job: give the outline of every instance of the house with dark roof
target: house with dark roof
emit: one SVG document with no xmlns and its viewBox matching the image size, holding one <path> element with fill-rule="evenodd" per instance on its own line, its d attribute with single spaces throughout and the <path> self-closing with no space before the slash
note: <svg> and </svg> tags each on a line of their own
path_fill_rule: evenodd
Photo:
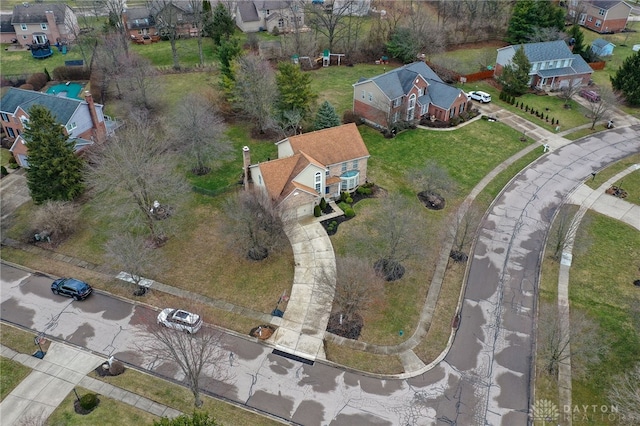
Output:
<svg viewBox="0 0 640 426">
<path fill-rule="evenodd" d="M 0 15 L 0 43 L 6 44 L 17 43 L 17 38 L 15 30 L 11 22 L 13 16 L 7 15 Z"/>
<path fill-rule="evenodd" d="M 601 38 L 597 38 L 592 42 L 591 47 L 592 52 L 597 55 L 601 57 L 609 56 L 613 54 L 613 51 L 616 45 L 608 41 Z"/>
<path fill-rule="evenodd" d="M 276 143 L 278 150 L 278 159 L 255 164 L 251 164 L 249 147 L 243 147 L 245 182 L 245 188 L 261 188 L 274 200 L 283 205 L 287 211 L 299 218 L 312 216 L 314 207 L 319 204 L 321 198 L 337 200 L 342 192 L 354 192 L 361 183 L 366 183 L 369 153 L 355 124 L 351 123 L 286 138 Z"/>
<path fill-rule="evenodd" d="M 415 62 L 368 79 L 362 79 L 353 85 L 354 90 L 353 99 L 353 111 L 361 117 L 369 124 L 382 128 L 391 128 L 395 123 L 419 121 L 422 117 L 431 117 L 435 120 L 447 122 L 463 113 L 467 107 L 468 99 L 464 91 L 447 84 L 424 62 Z"/>
<path fill-rule="evenodd" d="M 174 1 L 166 2 L 163 0 L 152 0 L 149 4 L 149 12 L 154 22 L 157 33 L 161 36 L 168 36 L 172 31 L 176 31 L 177 37 L 194 37 L 198 35 L 198 27 L 196 24 L 196 17 L 192 5 L 186 1 Z"/>
<path fill-rule="evenodd" d="M 237 1 L 236 6 L 235 21 L 237 26 L 244 32 L 272 31 L 275 27 L 281 32 L 287 32 L 304 27 L 304 11 L 301 3 L 294 1 L 269 0 L 271 1 L 257 0 L 255 1 Z"/>
<path fill-rule="evenodd" d="M 624 1 L 616 0 L 569 0 L 567 3 L 568 13 L 569 17 L 573 18 L 578 24 L 584 27 L 600 33 L 609 33 L 620 32 L 626 27 L 632 7 Z"/>
<path fill-rule="evenodd" d="M 546 42 L 530 43 L 522 45 L 513 45 L 498 49 L 495 71 L 495 76 L 500 76 L 505 66 L 511 64 L 512 59 L 518 49 L 523 48 L 528 59 L 531 64 L 529 85 L 544 90 L 553 90 L 568 87 L 571 83 L 574 87 L 588 84 L 593 70 L 579 54 L 573 54 L 564 40 L 560 40 Z"/>
<path fill-rule="evenodd" d="M 158 32 L 155 26 L 155 19 L 151 14 L 147 7 L 140 7 L 136 8 L 132 8 L 124 10 L 122 16 L 125 27 L 127 32 L 132 39 L 135 39 L 141 36 L 152 35 L 157 35 Z"/>
<path fill-rule="evenodd" d="M 95 104 L 90 93 L 86 92 L 83 100 L 16 88 L 10 88 L 0 101 L 0 124 L 8 137 L 13 143 L 10 150 L 21 167 L 28 167 L 28 152 L 25 141 L 22 136 L 23 131 L 29 120 L 29 110 L 35 105 L 40 105 L 48 109 L 52 114 L 55 120 L 65 128 L 65 132 L 74 143 L 77 153 L 95 143 L 102 143 L 117 128 L 116 123 L 103 114 L 103 105 Z"/>
<path fill-rule="evenodd" d="M 24 46 L 31 44 L 37 44 L 44 45 L 48 40 L 51 44 L 69 42 L 74 40 L 79 31 L 79 27 L 76 15 L 70 7 L 65 4 L 59 3 L 55 4 L 47 3 L 25 3 L 14 6 L 11 23 L 15 30 L 17 42 Z"/>
</svg>

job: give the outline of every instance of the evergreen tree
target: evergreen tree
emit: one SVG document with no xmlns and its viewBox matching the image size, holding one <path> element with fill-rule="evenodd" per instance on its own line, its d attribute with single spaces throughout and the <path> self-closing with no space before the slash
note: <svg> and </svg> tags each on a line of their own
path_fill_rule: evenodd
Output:
<svg viewBox="0 0 640 426">
<path fill-rule="evenodd" d="M 242 53 L 242 49 L 237 40 L 235 39 L 231 39 L 227 40 L 222 40 L 220 45 L 218 49 L 218 58 L 220 62 L 220 68 L 221 76 L 224 80 L 225 77 L 232 80 L 234 79 L 233 72 L 231 65 L 233 60 L 238 57 Z"/>
<path fill-rule="evenodd" d="M 29 111 L 29 121 L 23 134 L 28 152 L 27 184 L 34 202 L 40 204 L 48 200 L 69 201 L 81 194 L 84 188 L 82 175 L 83 171 L 83 161 L 75 154 L 74 143 L 68 140 L 63 127 L 55 121 L 50 111 L 41 105 L 34 105 Z"/>
<path fill-rule="evenodd" d="M 585 56 L 586 48 L 584 44 L 584 35 L 579 25 L 575 24 L 571 26 L 568 32 L 569 37 L 573 40 L 573 48 L 572 52 L 575 54 L 580 54 L 584 58 Z"/>
<path fill-rule="evenodd" d="M 625 59 L 622 65 L 611 79 L 612 86 L 616 91 L 621 91 L 625 98 L 626 102 L 630 105 L 635 106 L 640 105 L 640 50 Z"/>
<path fill-rule="evenodd" d="M 212 38 L 215 44 L 219 46 L 222 40 L 229 40 L 235 29 L 235 23 L 229 11 L 223 2 L 219 2 L 213 11 L 213 16 L 211 21 L 211 25 L 207 28 L 207 32 Z"/>
<path fill-rule="evenodd" d="M 311 89 L 311 79 L 310 75 L 301 71 L 299 66 L 289 62 L 281 62 L 278 66 L 278 71 L 276 76 L 276 80 L 279 92 L 278 107 L 281 112 L 296 110 L 300 111 L 304 116 L 309 110 L 313 101 L 318 97 Z"/>
<path fill-rule="evenodd" d="M 520 45 L 516 50 L 510 64 L 504 67 L 500 78 L 500 82 L 503 86 L 503 90 L 507 93 L 514 96 L 519 96 L 527 92 L 530 78 L 529 73 L 531 68 L 531 64 L 528 59 L 524 51 L 524 46 Z"/>
<path fill-rule="evenodd" d="M 409 28 L 400 27 L 395 29 L 386 45 L 387 50 L 391 56 L 398 59 L 404 63 L 409 63 L 415 61 L 416 55 L 420 49 L 420 45 Z"/>
<path fill-rule="evenodd" d="M 536 28 L 554 28 L 560 31 L 564 29 L 564 13 L 563 9 L 557 6 L 553 2 L 546 0 L 520 0 L 515 3 L 509 23 L 507 31 L 507 39 L 510 43 L 515 44 L 526 42 L 531 35 L 534 34 Z"/>
<path fill-rule="evenodd" d="M 319 130 L 327 128 L 339 126 L 341 122 L 340 118 L 336 112 L 334 107 L 327 101 L 324 101 L 317 112 L 315 122 L 315 130 Z"/>
</svg>

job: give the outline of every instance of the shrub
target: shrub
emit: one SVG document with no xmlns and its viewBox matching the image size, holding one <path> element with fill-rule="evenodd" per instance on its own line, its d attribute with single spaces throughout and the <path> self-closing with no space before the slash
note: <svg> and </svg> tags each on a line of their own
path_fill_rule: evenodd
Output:
<svg viewBox="0 0 640 426">
<path fill-rule="evenodd" d="M 79 216 L 79 209 L 77 205 L 71 202 L 65 201 L 56 201 L 50 200 L 36 210 L 32 220 L 32 227 L 38 232 L 47 231 L 52 238 L 59 239 L 72 233 L 76 226 Z"/>
<path fill-rule="evenodd" d="M 316 217 L 320 217 L 321 215 L 321 207 L 318 205 L 317 204 L 314 208 L 314 216 Z"/>
<path fill-rule="evenodd" d="M 25 83 L 26 84 L 22 84 L 19 88 L 25 90 L 29 90 L 33 91 L 34 89 L 33 85 Z"/>
<path fill-rule="evenodd" d="M 350 110 L 346 110 L 348 111 L 344 111 L 343 116 L 343 120 L 342 120 L 344 124 L 353 123 L 357 125 L 362 124 L 363 120 L 362 119 L 359 115 L 354 112 Z"/>
<path fill-rule="evenodd" d="M 125 369 L 124 364 L 121 362 L 116 360 L 112 362 L 110 367 L 109 370 L 109 374 L 113 376 L 116 376 L 121 374 L 124 373 Z"/>
<path fill-rule="evenodd" d="M 372 189 L 369 187 L 367 187 L 361 186 L 357 188 L 356 192 L 362 195 L 371 195 L 372 193 Z"/>
<path fill-rule="evenodd" d="M 31 84 L 32 85 L 34 89 L 33 90 L 39 91 L 45 86 L 48 81 L 47 75 L 44 73 L 33 73 L 27 80 L 27 84 Z"/>
<path fill-rule="evenodd" d="M 486 121 L 486 119 L 487 121 L 489 117 L 487 115 L 483 115 L 482 114 L 481 119 Z"/>
<path fill-rule="evenodd" d="M 0 166 L 0 176 L 4 176 L 8 175 L 8 172 L 5 166 Z"/>
<path fill-rule="evenodd" d="M 274 26 L 272 30 L 272 35 L 277 36 L 280 34 L 279 28 L 276 26 Z"/>
<path fill-rule="evenodd" d="M 338 206 L 343 212 L 348 208 L 350 208 L 350 206 L 345 202 L 343 201 L 339 203 Z"/>
<path fill-rule="evenodd" d="M 340 200 L 343 201 L 344 201 L 349 197 L 349 193 L 347 192 L 342 192 L 340 196 Z"/>
<path fill-rule="evenodd" d="M 350 196 L 346 198 L 345 202 L 349 204 L 352 204 L 353 202 L 353 198 Z"/>
<path fill-rule="evenodd" d="M 89 70 L 85 70 L 84 67 L 75 66 L 73 67 L 62 66 L 54 69 L 53 74 L 54 79 L 60 81 L 83 80 L 89 80 L 91 74 Z"/>
<path fill-rule="evenodd" d="M 351 207 L 346 207 L 348 208 L 344 209 L 345 216 L 348 218 L 354 217 L 355 216 L 355 212 L 353 208 Z"/>
<path fill-rule="evenodd" d="M 324 197 L 320 200 L 319 206 L 322 211 L 324 211 L 327 205 L 327 203 Z"/>
<path fill-rule="evenodd" d="M 91 393 L 83 395 L 80 399 L 80 405 L 84 410 L 89 411 L 93 409 L 98 405 L 99 401 L 98 396 L 97 394 L 96 394 Z"/>
</svg>

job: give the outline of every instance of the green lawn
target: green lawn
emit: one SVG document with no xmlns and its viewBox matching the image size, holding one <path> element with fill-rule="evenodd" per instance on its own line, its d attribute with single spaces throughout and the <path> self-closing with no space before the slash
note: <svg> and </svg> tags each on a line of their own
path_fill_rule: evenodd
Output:
<svg viewBox="0 0 640 426">
<path fill-rule="evenodd" d="M 9 159 L 13 157 L 12 153 L 7 149 L 5 148 L 0 148 L 0 165 L 3 166 L 7 167 L 9 163 Z"/>
<path fill-rule="evenodd" d="M 162 41 L 148 45 L 131 44 L 130 49 L 151 61 L 154 66 L 159 67 L 169 68 L 173 66 L 172 52 L 170 41 Z M 193 67 L 199 63 L 199 56 L 196 37 L 195 38 L 181 39 L 177 40 L 178 57 L 182 67 Z M 210 66 L 214 64 L 215 59 L 213 42 L 211 38 L 203 38 L 203 51 L 205 64 Z"/>
<path fill-rule="evenodd" d="M 2 401 L 20 382 L 30 374 L 31 369 L 17 362 L 0 356 L 0 373 L 0 401 Z"/>
<path fill-rule="evenodd" d="M 494 65 L 497 55 L 497 49 L 506 46 L 507 43 L 496 42 L 489 46 L 475 48 L 461 49 L 457 49 L 433 55 L 429 61 L 455 71 L 460 74 L 464 75 L 486 70 L 486 65 Z"/>
<path fill-rule="evenodd" d="M 615 175 L 633 165 L 640 163 L 640 154 L 634 154 L 602 170 L 598 171 L 595 177 L 587 179 L 585 183 L 587 185 L 591 188 L 595 189 L 601 186 L 605 182 Z M 624 186 L 628 188 L 633 192 L 637 192 L 636 188 L 640 188 L 640 186 L 635 186 L 635 187 L 625 184 Z M 637 171 L 631 174 L 636 175 Z"/>
<path fill-rule="evenodd" d="M 638 329 L 637 317 L 640 304 L 640 294 L 632 281 L 638 278 L 638 260 L 640 256 L 640 232 L 613 219 L 590 212 L 585 216 L 587 225 L 581 230 L 586 236 L 587 244 L 582 246 L 574 255 L 570 275 L 570 297 L 572 310 L 583 310 L 601 326 L 600 341 L 593 343 L 603 345 L 608 349 L 598 364 L 592 366 L 583 380 L 573 380 L 573 404 L 606 404 L 606 392 L 612 384 L 613 376 L 624 372 L 640 361 L 640 333 Z M 599 418 L 588 423 L 596 425 L 607 424 Z"/>
</svg>

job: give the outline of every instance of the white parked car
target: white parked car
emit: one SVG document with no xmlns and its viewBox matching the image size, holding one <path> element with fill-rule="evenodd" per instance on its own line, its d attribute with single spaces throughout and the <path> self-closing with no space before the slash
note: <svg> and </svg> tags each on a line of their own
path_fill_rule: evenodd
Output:
<svg viewBox="0 0 640 426">
<path fill-rule="evenodd" d="M 487 103 L 491 102 L 491 95 L 485 92 L 481 91 L 472 91 L 467 94 L 467 96 L 471 99 L 477 101 L 481 103 Z"/>
<path fill-rule="evenodd" d="M 202 327 L 202 321 L 199 315 L 182 310 L 169 308 L 165 308 L 160 312 L 157 318 L 157 323 L 169 328 L 187 332 L 191 334 L 195 333 Z"/>
</svg>

